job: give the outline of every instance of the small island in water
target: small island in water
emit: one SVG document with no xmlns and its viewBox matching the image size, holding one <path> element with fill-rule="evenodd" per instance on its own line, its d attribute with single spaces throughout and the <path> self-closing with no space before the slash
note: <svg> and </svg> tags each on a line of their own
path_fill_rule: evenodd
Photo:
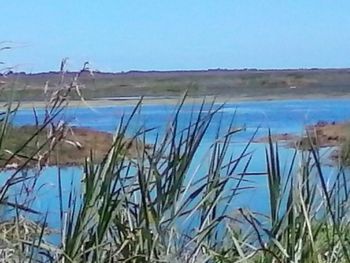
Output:
<svg viewBox="0 0 350 263">
<path fill-rule="evenodd" d="M 6 139 L 4 140 L 3 151 L 0 155 L 0 169 L 6 169 L 17 168 L 24 164 L 28 167 L 32 167 L 37 165 L 44 166 L 48 165 L 69 166 L 81 165 L 85 163 L 86 158 L 92 158 L 97 163 L 102 161 L 111 148 L 114 141 L 114 137 L 112 133 L 105 132 L 83 127 L 66 127 L 62 130 L 53 134 L 52 130 L 48 127 L 38 127 L 34 125 L 27 125 L 23 126 L 10 126 L 6 134 Z M 142 143 L 139 139 L 123 138 L 121 143 L 124 150 L 125 155 L 131 158 L 135 158 L 139 150 L 147 149 L 151 146 Z"/>
<path fill-rule="evenodd" d="M 254 142 L 259 143 L 269 143 L 270 141 L 274 143 L 279 142 L 285 143 L 285 146 L 301 150 L 310 150 L 313 148 L 322 148 L 329 147 L 336 148 L 329 157 L 334 161 L 341 161 L 342 164 L 346 165 L 350 165 L 349 147 L 350 139 L 350 122 L 340 122 L 342 123 L 320 121 L 315 124 L 306 126 L 304 135 L 298 135 L 290 133 L 274 134 L 254 139 Z"/>
</svg>

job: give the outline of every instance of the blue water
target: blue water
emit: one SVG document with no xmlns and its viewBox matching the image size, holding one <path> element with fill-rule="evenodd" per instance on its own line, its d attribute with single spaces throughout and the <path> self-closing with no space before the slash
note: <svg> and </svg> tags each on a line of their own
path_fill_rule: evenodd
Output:
<svg viewBox="0 0 350 263">
<path fill-rule="evenodd" d="M 200 148 L 200 153 L 195 157 L 195 163 L 204 165 L 209 162 L 207 152 L 216 135 L 218 127 L 227 128 L 232 118 L 236 127 L 245 127 L 245 131 L 237 134 L 233 138 L 233 142 L 229 152 L 238 155 L 258 128 L 257 136 L 267 136 L 269 128 L 274 133 L 289 133 L 302 134 L 304 125 L 315 123 L 319 121 L 333 121 L 338 122 L 350 120 L 350 100 L 295 100 L 228 103 L 216 114 Z M 116 106 L 112 107 L 101 107 L 93 109 L 85 108 L 69 108 L 59 117 L 69 121 L 72 125 L 88 127 L 103 131 L 114 132 L 118 126 L 123 115 L 129 117 L 135 106 Z M 34 197 L 31 206 L 35 209 L 49 213 L 49 224 L 56 226 L 60 225 L 59 213 L 57 172 L 59 168 L 51 167 L 45 169 L 39 178 L 33 192 L 29 194 Z M 145 105 L 139 110 L 131 124 L 130 134 L 136 131 L 140 127 L 156 129 L 147 135 L 147 140 L 153 141 L 157 133 L 161 134 L 173 116 L 175 107 L 171 105 Z M 257 190 L 243 192 L 234 202 L 233 207 L 248 207 L 261 212 L 267 211 L 267 202 L 266 181 L 264 176 L 253 176 L 248 184 Z M 81 177 L 81 171 L 78 167 L 72 168 L 62 168 L 62 182 L 65 205 L 67 201 L 67 196 L 71 189 L 72 184 L 78 187 Z M 265 160 L 265 144 L 252 144 L 249 150 L 254 153 L 248 172 L 264 172 L 266 167 Z M 180 126 L 186 127 L 193 113 L 198 112 L 200 105 L 184 105 L 179 116 Z M 32 110 L 20 110 L 15 116 L 13 121 L 16 125 L 33 124 L 35 120 Z M 286 170 L 294 151 L 288 149 L 283 149 L 281 158 Z M 44 112 L 40 108 L 37 112 L 40 120 L 43 118 Z M 13 172 L 9 171 L 1 174 L 3 180 Z M 204 109 L 208 111 L 208 104 Z M 220 107 L 219 103 L 214 108 Z M 244 163 L 239 168 L 243 169 Z M 194 166 L 191 171 L 196 170 Z"/>
<path fill-rule="evenodd" d="M 219 112 L 213 120 L 214 127 L 222 118 L 226 121 L 233 118 L 239 127 L 245 125 L 247 132 L 238 135 L 236 139 L 244 139 L 253 133 L 258 126 L 260 127 L 259 134 L 266 135 L 269 128 L 275 133 L 283 133 L 288 132 L 301 133 L 305 124 L 315 123 L 319 121 L 342 121 L 350 119 L 350 100 L 294 100 L 227 103 Z M 114 132 L 118 126 L 121 116 L 129 116 L 134 108 L 134 106 L 114 106 L 112 107 L 103 107 L 91 109 L 87 108 L 69 108 L 62 114 L 64 119 L 70 121 L 73 125 L 89 127 L 103 131 Z M 132 123 L 132 126 L 136 129 L 143 125 L 147 128 L 163 128 L 171 118 L 174 111 L 174 105 L 144 105 L 141 109 Z M 33 124 L 35 120 L 34 115 L 32 110 L 22 110 L 17 113 L 14 122 L 19 125 L 28 124 Z M 180 119 L 185 126 L 191 114 L 199 110 L 199 105 L 184 105 L 180 113 Z M 39 118 L 43 116 L 43 111 L 38 111 Z M 212 139 L 209 133 L 208 139 Z M 214 130 L 212 134 L 216 134 Z"/>
</svg>

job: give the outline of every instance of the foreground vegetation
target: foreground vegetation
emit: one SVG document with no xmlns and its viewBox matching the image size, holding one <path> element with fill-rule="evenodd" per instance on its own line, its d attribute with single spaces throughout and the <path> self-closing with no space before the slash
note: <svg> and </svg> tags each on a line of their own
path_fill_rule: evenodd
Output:
<svg viewBox="0 0 350 263">
<path fill-rule="evenodd" d="M 36 130 L 30 130 L 31 136 L 26 136 L 17 150 L 8 156 L 6 137 L 13 131 L 10 121 L 17 108 L 8 103 L 1 114 L 0 129 L 0 152 L 3 160 L 10 160 L 28 145 L 36 146 L 22 157 L 25 161 L 13 170 L 0 189 L 0 202 L 5 206 L 13 209 L 13 213 L 4 214 L 0 225 L 1 255 L 16 262 L 350 262 L 349 192 L 348 175 L 345 169 L 339 166 L 333 174 L 325 174 L 316 146 L 307 151 L 296 150 L 288 167 L 284 167 L 280 160 L 278 145 L 269 140 L 264 156 L 258 156 L 266 160 L 266 170 L 255 174 L 248 171 L 254 153 L 249 152 L 249 141 L 241 153 L 230 155 L 231 140 L 238 131 L 226 123 L 218 128 L 217 134 L 202 162 L 195 162 L 203 137 L 209 128 L 212 119 L 220 108 L 212 104 L 194 114 L 185 128 L 179 126 L 178 114 L 181 109 L 184 98 L 179 104 L 166 130 L 160 134 L 152 147 L 136 147 L 136 154 L 130 158 L 125 150 L 128 141 L 122 139 L 130 135 L 128 128 L 141 104 L 136 106 L 130 118 L 122 119 L 111 146 L 104 157 L 96 164 L 92 148 L 83 165 L 81 176 L 81 190 L 78 194 L 73 187 L 69 195 L 67 211 L 63 209 L 62 176 L 58 171 L 60 214 L 61 229 L 52 230 L 47 223 L 49 214 L 33 210 L 11 194 L 13 188 L 42 175 L 42 163 L 36 158 L 47 145 L 56 145 L 64 139 L 61 132 L 62 123 L 55 119 L 65 107 L 71 86 L 64 86 L 50 96 L 44 118 Z M 251 182 L 257 176 L 265 178 L 268 196 L 264 201 L 269 209 L 265 215 L 235 206 L 240 194 L 256 190 Z M 145 137 L 148 131 L 141 128 L 131 138 L 135 144 L 146 145 Z M 27 174 L 26 169 L 33 160 L 39 162 L 34 177 Z M 60 239 L 57 243 L 49 241 L 51 232 L 59 233 Z M 30 221 L 33 214 L 43 218 L 40 222 Z M 42 134 L 41 131 L 49 127 L 56 132 Z"/>
</svg>

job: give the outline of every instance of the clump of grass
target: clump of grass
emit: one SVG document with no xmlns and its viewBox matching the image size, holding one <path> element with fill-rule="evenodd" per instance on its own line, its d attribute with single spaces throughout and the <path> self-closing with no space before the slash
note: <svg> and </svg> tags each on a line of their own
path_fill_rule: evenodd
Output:
<svg viewBox="0 0 350 263">
<path fill-rule="evenodd" d="M 1 104 L 0 113 L 0 166 L 5 167 L 9 165 L 15 160 L 21 159 L 10 173 L 0 188 L 0 204 L 3 210 L 0 216 L 0 240 L 1 244 L 6 244 L 4 248 L 0 248 L 1 253 L 0 258 L 8 256 L 7 252 L 12 255 L 11 259 L 7 258 L 5 259 L 17 262 L 39 260 L 41 251 L 38 247 L 45 245 L 43 241 L 43 236 L 49 232 L 46 226 L 46 219 L 42 222 L 32 222 L 24 218 L 34 214 L 38 215 L 42 213 L 29 208 L 27 201 L 20 196 L 12 197 L 11 190 L 18 187 L 25 189 L 25 182 L 31 179 L 35 182 L 44 164 L 45 164 L 40 157 L 46 154 L 48 156 L 52 154 L 59 143 L 65 139 L 64 133 L 66 125 L 64 122 L 57 122 L 56 119 L 68 104 L 68 97 L 73 87 L 78 91 L 78 85 L 75 80 L 69 85 L 63 85 L 58 89 L 49 93 L 44 91 L 47 101 L 44 118 L 40 124 L 36 114 L 35 109 L 33 110 L 37 121 L 33 127 L 14 127 L 11 122 L 19 107 L 19 102 L 14 102 L 10 97 L 7 103 Z M 25 171 L 29 168 L 33 168 L 33 166 L 38 168 L 34 178 Z M 61 68 L 62 74 L 62 79 L 64 76 L 64 68 Z M 13 209 L 9 212 L 7 208 Z"/>
<path fill-rule="evenodd" d="M 350 166 L 350 140 L 346 140 L 340 145 L 339 149 L 335 152 L 333 157 L 342 165 L 348 167 Z"/>
<path fill-rule="evenodd" d="M 31 241 L 21 241 L 26 248 L 20 252 L 22 257 L 34 259 L 38 256 L 37 251 L 41 251 L 40 258 L 57 262 L 181 262 L 344 262 L 348 262 L 349 237 L 349 220 L 347 204 L 349 193 L 345 174 L 342 169 L 329 182 L 323 171 L 317 149 L 312 148 L 307 151 L 296 151 L 287 170 L 282 168 L 277 145 L 270 138 L 266 150 L 266 180 L 269 196 L 267 200 L 270 209 L 268 214 L 263 215 L 247 210 L 240 209 L 232 210 L 232 204 L 240 193 L 255 190 L 246 180 L 252 155 L 248 151 L 249 145 L 237 156 L 228 156 L 231 138 L 237 131 L 228 126 L 223 135 L 221 126 L 208 152 L 206 165 L 194 163 L 194 159 L 213 117 L 220 108 L 212 105 L 204 112 L 204 103 L 198 114 L 194 114 L 191 120 L 185 128 L 180 128 L 178 118 L 182 103 L 178 108 L 163 137 L 158 136 L 153 147 L 138 147 L 133 159 L 128 158 L 125 149 L 127 142 L 123 139 L 141 102 L 135 109 L 129 120 L 122 119 L 111 147 L 101 163 L 96 164 L 92 153 L 85 163 L 82 184 L 82 192 L 77 195 L 71 192 L 67 211 L 61 211 L 61 244 L 53 245 L 44 241 L 45 226 L 40 227 L 42 235 L 32 236 Z M 145 145 L 146 131 L 140 129 L 131 140 L 136 144 Z M 243 171 L 237 169 L 243 166 Z"/>
</svg>

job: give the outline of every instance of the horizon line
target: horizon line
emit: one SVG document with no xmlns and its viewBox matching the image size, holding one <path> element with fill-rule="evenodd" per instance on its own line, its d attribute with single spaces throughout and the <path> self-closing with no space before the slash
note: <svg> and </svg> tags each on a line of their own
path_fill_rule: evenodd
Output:
<svg viewBox="0 0 350 263">
<path fill-rule="evenodd" d="M 272 71 L 276 72 L 289 71 L 325 71 L 346 70 L 350 70 L 350 67 L 308 67 L 302 68 L 220 68 L 198 69 L 187 69 L 165 70 L 131 70 L 123 71 L 125 70 L 119 71 L 103 71 L 95 69 L 91 69 L 87 68 L 79 70 L 65 70 L 63 71 L 57 70 L 40 71 L 34 72 L 9 70 L 2 75 L 19 74 L 33 75 L 46 74 L 64 73 L 68 73 L 90 72 L 100 74 L 117 74 L 148 73 L 195 73 L 218 72 L 267 72 Z"/>
</svg>

